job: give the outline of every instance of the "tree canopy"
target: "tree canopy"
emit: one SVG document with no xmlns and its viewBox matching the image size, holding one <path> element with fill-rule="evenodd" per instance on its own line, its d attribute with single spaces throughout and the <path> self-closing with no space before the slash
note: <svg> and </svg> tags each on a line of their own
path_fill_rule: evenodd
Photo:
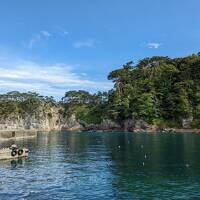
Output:
<svg viewBox="0 0 200 200">
<path fill-rule="evenodd" d="M 69 104 L 76 103 L 76 108 L 81 106 L 81 107 L 86 109 L 80 109 L 79 116 L 88 109 L 87 114 L 92 110 L 98 109 L 99 122 L 104 118 L 108 118 L 116 120 L 135 119 L 142 119 L 152 124 L 166 123 L 170 125 L 181 126 L 182 119 L 194 118 L 194 125 L 199 126 L 200 108 L 200 54 L 195 54 L 182 58 L 173 58 L 156 56 L 149 58 L 145 58 L 141 60 L 136 64 L 130 61 L 119 68 L 109 73 L 108 79 L 114 82 L 114 88 L 107 92 L 96 94 L 91 94 L 85 91 L 71 91 L 66 93 L 67 103 Z M 91 112 L 91 113 L 95 119 L 95 113 Z"/>
<path fill-rule="evenodd" d="M 63 114 L 67 115 L 76 114 L 77 119 L 90 123 L 99 123 L 106 119 L 121 121 L 128 119 L 141 119 L 152 124 L 165 124 L 171 126 L 182 126 L 183 119 L 193 119 L 191 122 L 191 127 L 200 127 L 200 53 L 181 58 L 173 58 L 159 56 L 155 56 L 150 58 L 145 58 L 134 64 L 132 60 L 120 67 L 120 68 L 110 72 L 107 78 L 115 84 L 111 90 L 104 92 L 99 92 L 92 94 L 90 92 L 82 90 L 77 90 L 67 91 L 61 101 L 57 102 L 51 97 L 45 97 L 38 94 L 30 92 L 26 93 L 22 93 L 15 91 L 0 95 L 0 116 L 7 116 L 11 113 L 15 112 L 23 114 L 26 113 L 34 113 L 39 105 L 58 105 L 58 104 L 64 108 Z"/>
</svg>

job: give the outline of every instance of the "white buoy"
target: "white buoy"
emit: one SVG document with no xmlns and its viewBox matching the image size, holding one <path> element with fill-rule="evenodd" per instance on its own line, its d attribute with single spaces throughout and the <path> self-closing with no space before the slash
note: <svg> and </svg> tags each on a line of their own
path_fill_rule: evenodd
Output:
<svg viewBox="0 0 200 200">
<path fill-rule="evenodd" d="M 146 153 L 144 157 L 146 160 L 147 156 Z"/>
</svg>

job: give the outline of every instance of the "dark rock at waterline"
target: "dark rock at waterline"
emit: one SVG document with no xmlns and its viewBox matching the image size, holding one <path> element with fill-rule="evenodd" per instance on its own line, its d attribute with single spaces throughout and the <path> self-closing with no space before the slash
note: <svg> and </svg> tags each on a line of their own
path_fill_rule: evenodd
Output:
<svg viewBox="0 0 200 200">
<path fill-rule="evenodd" d="M 106 131 L 107 129 L 107 131 L 112 130 L 121 130 L 121 128 L 120 124 L 111 120 L 103 120 L 102 123 L 98 124 L 88 124 L 82 121 L 79 123 L 84 127 L 82 128 L 86 131 L 91 130 L 97 131 L 98 130 Z"/>
</svg>

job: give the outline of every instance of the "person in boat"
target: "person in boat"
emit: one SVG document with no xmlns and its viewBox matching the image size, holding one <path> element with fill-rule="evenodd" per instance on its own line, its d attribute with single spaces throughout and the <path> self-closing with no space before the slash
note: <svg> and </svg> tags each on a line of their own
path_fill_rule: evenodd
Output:
<svg viewBox="0 0 200 200">
<path fill-rule="evenodd" d="M 16 144 L 12 144 L 10 147 L 11 150 L 16 151 L 18 148 Z"/>
</svg>

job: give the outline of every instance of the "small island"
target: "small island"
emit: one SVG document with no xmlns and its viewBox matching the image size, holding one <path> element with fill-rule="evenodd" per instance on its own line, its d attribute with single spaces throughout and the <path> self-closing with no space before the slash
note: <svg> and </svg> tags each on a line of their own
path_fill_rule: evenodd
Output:
<svg viewBox="0 0 200 200">
<path fill-rule="evenodd" d="M 24 132 L 28 132 L 27 136 L 39 131 L 65 130 L 72 131 L 130 131 L 139 132 L 143 131 L 148 132 L 170 132 L 174 131 L 181 132 L 199 132 L 200 124 L 200 53 L 181 58 L 173 58 L 156 56 L 142 59 L 136 65 L 131 61 L 125 64 L 121 67 L 109 73 L 108 79 L 113 81 L 114 85 L 113 89 L 103 92 L 99 92 L 92 94 L 87 91 L 80 90 L 76 91 L 67 91 L 64 96 L 60 101 L 55 101 L 52 97 L 42 96 L 37 93 L 30 92 L 26 93 L 22 93 L 15 91 L 0 95 L 0 135 L 3 137 L 16 137 L 16 133 L 20 136 L 24 137 Z"/>
</svg>

